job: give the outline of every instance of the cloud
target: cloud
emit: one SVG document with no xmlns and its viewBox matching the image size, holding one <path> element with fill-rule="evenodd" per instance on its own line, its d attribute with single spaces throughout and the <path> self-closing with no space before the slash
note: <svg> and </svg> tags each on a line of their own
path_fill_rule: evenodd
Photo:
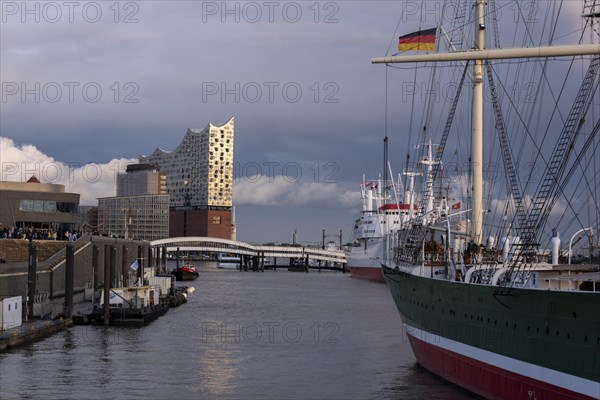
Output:
<svg viewBox="0 0 600 400">
<path fill-rule="evenodd" d="M 18 182 L 23 182 L 35 175 L 41 182 L 65 185 L 65 191 L 81 194 L 81 205 L 95 205 L 99 197 L 115 196 L 116 174 L 124 172 L 128 164 L 137 163 L 137 159 L 129 159 L 125 158 L 113 159 L 106 163 L 92 163 L 64 162 L 56 160 L 40 151 L 36 146 L 28 144 L 18 145 L 11 138 L 0 137 L 0 180 Z M 282 205 L 324 207 L 357 207 L 360 202 L 358 190 L 348 190 L 340 183 L 312 182 L 301 182 L 292 177 L 282 176 L 253 175 L 253 176 L 237 178 L 234 187 L 234 199 L 236 205 Z"/>
<path fill-rule="evenodd" d="M 255 175 L 248 177 L 238 178 L 234 185 L 234 205 L 261 205 L 270 206 L 277 205 L 304 206 L 336 208 L 348 208 L 357 207 L 360 203 L 360 195 L 358 190 L 348 190 L 339 183 L 311 182 L 300 182 L 286 176 L 276 176 Z"/>
<path fill-rule="evenodd" d="M 117 174 L 124 172 L 127 165 L 133 163 L 137 163 L 137 159 L 128 159 L 124 158 L 114 159 L 104 164 L 72 162 L 64 162 L 58 161 L 38 150 L 36 146 L 28 144 L 18 145 L 11 139 L 0 136 L 0 181 L 24 182 L 34 175 L 43 183 L 64 184 L 66 192 L 77 193 L 81 194 L 80 205 L 96 205 L 98 197 L 109 197 L 115 195 L 116 181 Z"/>
</svg>

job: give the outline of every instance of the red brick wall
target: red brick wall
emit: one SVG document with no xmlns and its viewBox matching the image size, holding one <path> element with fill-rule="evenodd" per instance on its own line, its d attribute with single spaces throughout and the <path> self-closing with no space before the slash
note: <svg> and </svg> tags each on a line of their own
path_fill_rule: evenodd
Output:
<svg viewBox="0 0 600 400">
<path fill-rule="evenodd" d="M 170 211 L 169 233 L 170 237 L 191 236 L 198 236 L 213 237 L 227 239 L 231 239 L 231 210 L 189 210 L 185 211 L 179 210 Z"/>
</svg>

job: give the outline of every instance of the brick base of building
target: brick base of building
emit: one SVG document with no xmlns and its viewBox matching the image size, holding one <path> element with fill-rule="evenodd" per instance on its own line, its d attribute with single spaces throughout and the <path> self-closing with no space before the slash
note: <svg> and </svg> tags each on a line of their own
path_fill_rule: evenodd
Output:
<svg viewBox="0 0 600 400">
<path fill-rule="evenodd" d="M 188 210 L 171 210 L 169 218 L 169 237 L 175 237 L 196 236 L 222 238 L 223 239 L 231 239 L 231 220 L 232 214 L 231 209 L 216 210 L 204 209 L 192 209 Z"/>
</svg>

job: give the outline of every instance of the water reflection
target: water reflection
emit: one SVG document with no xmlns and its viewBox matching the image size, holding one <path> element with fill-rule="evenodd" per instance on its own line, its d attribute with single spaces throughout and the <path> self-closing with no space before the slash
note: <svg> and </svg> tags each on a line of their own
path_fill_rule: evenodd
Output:
<svg viewBox="0 0 600 400">
<path fill-rule="evenodd" d="M 114 334 L 109 327 L 97 327 L 96 333 L 97 332 L 99 336 L 99 343 L 97 346 L 97 351 L 96 356 L 99 361 L 98 382 L 99 386 L 105 386 L 110 385 L 113 377 L 113 365 L 112 358 L 111 341 L 114 340 Z"/>
<path fill-rule="evenodd" d="M 63 342 L 58 364 L 59 375 L 61 378 L 61 383 L 64 385 L 69 386 L 73 384 L 75 377 L 74 378 L 73 367 L 75 362 L 73 352 L 76 347 L 74 339 L 74 333 L 72 329 L 67 329 L 62 332 Z"/>
<path fill-rule="evenodd" d="M 377 394 L 377 398 L 388 400 L 426 400 L 469 399 L 480 399 L 480 397 L 474 395 L 434 375 L 415 362 L 397 369 L 394 379 L 384 386 Z"/>
<path fill-rule="evenodd" d="M 196 382 L 188 386 L 189 392 L 198 393 L 208 396 L 206 398 L 228 397 L 235 393 L 234 388 L 234 379 L 238 370 L 239 354 L 230 347 L 221 346 L 207 346 L 195 356 L 194 362 L 196 365 Z"/>
</svg>

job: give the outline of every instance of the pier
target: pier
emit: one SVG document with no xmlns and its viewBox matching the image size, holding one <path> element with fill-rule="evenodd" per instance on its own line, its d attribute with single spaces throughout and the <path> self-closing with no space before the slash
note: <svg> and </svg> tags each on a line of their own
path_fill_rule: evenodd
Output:
<svg viewBox="0 0 600 400">
<path fill-rule="evenodd" d="M 0 331 L 0 352 L 1 352 L 39 340 L 58 332 L 66 327 L 72 326 L 73 322 L 71 318 L 66 319 L 48 320 L 37 320 L 25 322 L 19 326 L 2 331 Z"/>
</svg>

